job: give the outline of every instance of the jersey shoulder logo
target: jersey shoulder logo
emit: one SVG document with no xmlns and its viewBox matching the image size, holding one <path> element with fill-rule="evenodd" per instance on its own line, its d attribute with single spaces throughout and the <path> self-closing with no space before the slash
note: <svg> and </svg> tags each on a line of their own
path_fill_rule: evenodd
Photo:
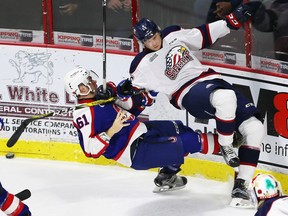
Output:
<svg viewBox="0 0 288 216">
<path fill-rule="evenodd" d="M 183 46 L 179 45 L 180 46 L 173 47 L 173 48 L 169 50 L 168 54 L 166 56 L 166 65 L 165 74 L 169 79 L 174 80 L 176 79 L 178 74 L 180 71 L 188 62 L 193 60 L 193 58 L 190 54 L 188 49 Z"/>
</svg>

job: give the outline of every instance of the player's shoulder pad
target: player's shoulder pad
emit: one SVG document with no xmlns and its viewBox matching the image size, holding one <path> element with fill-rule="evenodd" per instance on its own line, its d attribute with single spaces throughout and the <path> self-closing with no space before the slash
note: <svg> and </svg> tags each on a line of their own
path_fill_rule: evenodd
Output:
<svg viewBox="0 0 288 216">
<path fill-rule="evenodd" d="M 134 72 L 141 61 L 149 52 L 150 54 L 150 51 L 145 49 L 144 50 L 136 55 L 132 61 L 130 65 L 130 67 L 129 71 L 130 75 L 134 73 L 132 72 Z"/>
<path fill-rule="evenodd" d="M 181 30 L 181 27 L 177 25 L 171 25 L 173 26 L 169 26 L 164 29 L 161 31 L 162 35 L 163 40 L 167 35 L 168 35 L 173 32 Z"/>
</svg>

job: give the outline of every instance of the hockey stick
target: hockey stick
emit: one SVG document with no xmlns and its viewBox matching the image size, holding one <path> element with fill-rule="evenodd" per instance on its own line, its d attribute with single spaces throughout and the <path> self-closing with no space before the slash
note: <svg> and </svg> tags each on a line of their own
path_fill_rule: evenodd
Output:
<svg viewBox="0 0 288 216">
<path fill-rule="evenodd" d="M 99 100 L 88 103 L 82 104 L 74 107 L 69 107 L 64 109 L 58 110 L 51 112 L 45 114 L 32 116 L 33 117 L 24 120 L 10 138 L 7 142 L 7 147 L 11 147 L 15 145 L 16 141 L 17 142 L 21 135 L 29 124 L 34 121 L 37 120 L 65 113 L 72 111 L 74 109 L 79 109 L 83 108 L 88 107 L 99 105 L 111 102 L 115 100 L 114 96 L 110 98 L 105 100 Z"/>
<path fill-rule="evenodd" d="M 21 200 L 22 201 L 23 201 L 31 197 L 31 193 L 29 189 L 25 189 L 25 190 L 18 192 L 20 193 L 15 194 L 15 196 Z"/>
<path fill-rule="evenodd" d="M 103 47 L 103 92 L 106 93 L 107 84 L 106 83 L 106 0 L 102 0 L 103 17 L 103 45 L 102 43 Z"/>
</svg>

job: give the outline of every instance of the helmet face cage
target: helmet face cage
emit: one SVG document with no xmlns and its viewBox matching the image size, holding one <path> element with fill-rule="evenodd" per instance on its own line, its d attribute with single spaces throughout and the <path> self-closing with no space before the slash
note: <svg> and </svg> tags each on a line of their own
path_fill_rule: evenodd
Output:
<svg viewBox="0 0 288 216">
<path fill-rule="evenodd" d="M 273 176 L 266 174 L 259 174 L 253 178 L 252 183 L 252 187 L 258 201 L 274 197 L 279 196 L 281 196 L 282 192 L 281 185 Z"/>
<path fill-rule="evenodd" d="M 160 28 L 152 21 L 146 18 L 142 18 L 134 27 L 133 30 L 134 34 L 138 40 L 140 40 L 142 43 L 154 36 L 157 32 L 160 32 Z"/>
<path fill-rule="evenodd" d="M 94 71 L 85 69 L 86 68 L 77 68 L 68 72 L 64 78 L 65 85 L 65 89 L 67 92 L 68 93 L 76 97 L 80 95 L 87 95 L 91 92 L 93 92 L 89 84 L 90 84 L 92 80 L 96 80 L 99 78 L 97 74 Z M 79 85 L 82 84 L 86 86 L 89 90 L 86 94 L 81 93 L 79 89 Z"/>
</svg>

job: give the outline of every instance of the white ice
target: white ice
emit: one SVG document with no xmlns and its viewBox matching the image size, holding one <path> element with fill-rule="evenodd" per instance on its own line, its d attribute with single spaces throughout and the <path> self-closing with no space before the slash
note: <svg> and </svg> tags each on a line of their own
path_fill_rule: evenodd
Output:
<svg viewBox="0 0 288 216">
<path fill-rule="evenodd" d="M 185 189 L 159 194 L 152 193 L 154 186 L 153 180 L 157 172 L 149 171 L 136 171 L 131 169 L 112 166 L 103 166 L 78 163 L 19 158 L 7 159 L 4 157 L 0 157 L 0 180 L 3 186 L 11 193 L 16 193 L 24 189 L 30 189 L 32 195 L 29 199 L 24 201 L 30 208 L 33 216 L 126 216 L 187 216 L 191 215 L 200 216 L 253 216 L 256 210 L 250 209 L 237 209 L 228 206 L 230 200 L 230 196 L 232 185 L 232 181 L 226 183 L 204 179 L 199 177 L 188 177 L 188 183 Z M 5 215 L 1 211 L 0 216 Z"/>
</svg>

